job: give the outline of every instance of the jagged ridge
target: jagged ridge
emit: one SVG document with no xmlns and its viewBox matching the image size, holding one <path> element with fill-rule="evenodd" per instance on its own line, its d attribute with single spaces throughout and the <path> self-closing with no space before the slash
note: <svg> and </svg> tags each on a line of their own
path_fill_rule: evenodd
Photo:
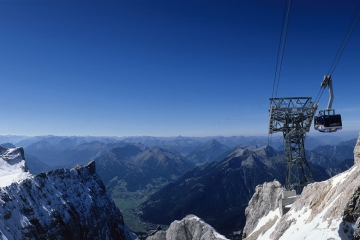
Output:
<svg viewBox="0 0 360 240">
<path fill-rule="evenodd" d="M 129 230 L 124 223 L 122 215 L 106 192 L 105 187 L 95 171 L 95 162 L 91 162 L 83 167 L 79 166 L 72 169 L 59 169 L 27 178 L 19 182 L 15 182 L 8 186 L 0 188 L 0 238 L 11 239 L 28 239 L 32 238 L 39 239 L 135 239 L 136 237 Z"/>
</svg>

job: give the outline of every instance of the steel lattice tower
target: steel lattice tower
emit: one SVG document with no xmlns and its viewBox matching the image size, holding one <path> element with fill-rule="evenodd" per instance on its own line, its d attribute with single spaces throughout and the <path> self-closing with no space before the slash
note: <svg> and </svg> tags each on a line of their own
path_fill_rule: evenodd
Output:
<svg viewBox="0 0 360 240">
<path fill-rule="evenodd" d="M 282 132 L 284 137 L 285 146 L 284 151 L 284 156 L 287 161 L 286 181 L 285 186 L 286 190 L 300 190 L 309 183 L 313 182 L 313 177 L 305 155 L 304 140 L 305 142 L 306 133 L 310 131 L 312 120 L 316 112 L 318 105 L 317 103 L 311 102 L 311 97 L 294 97 L 290 98 L 270 98 L 270 108 L 269 135 L 278 132 Z"/>
</svg>

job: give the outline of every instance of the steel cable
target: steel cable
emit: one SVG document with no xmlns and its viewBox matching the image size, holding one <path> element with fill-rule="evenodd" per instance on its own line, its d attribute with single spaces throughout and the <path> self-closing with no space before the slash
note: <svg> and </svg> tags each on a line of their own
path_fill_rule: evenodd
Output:
<svg viewBox="0 0 360 240">
<path fill-rule="evenodd" d="M 348 28 L 342 41 L 340 46 L 332 63 L 327 75 L 332 75 L 343 53 L 356 26 L 360 18 L 359 9 L 360 11 L 360 5 L 359 5 L 356 11 Z"/>
</svg>

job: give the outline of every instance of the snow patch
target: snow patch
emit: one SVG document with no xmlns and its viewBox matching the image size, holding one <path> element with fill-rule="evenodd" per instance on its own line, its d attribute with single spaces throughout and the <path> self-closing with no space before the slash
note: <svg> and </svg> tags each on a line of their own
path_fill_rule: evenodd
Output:
<svg viewBox="0 0 360 240">
<path fill-rule="evenodd" d="M 332 187 L 334 187 L 338 185 L 339 184 L 340 184 L 345 181 L 347 177 L 353 173 L 353 172 L 357 170 L 357 166 L 355 166 L 348 171 L 346 171 L 337 175 L 330 179 L 332 179 Z"/>
<path fill-rule="evenodd" d="M 295 212 L 293 209 L 286 214 L 290 215 L 288 219 L 294 219 L 293 223 L 285 233 L 281 236 L 280 240 L 292 239 L 295 235 L 297 239 L 306 239 L 310 240 L 317 239 L 336 239 L 340 240 L 342 239 L 339 235 L 338 231 L 337 231 L 341 222 L 341 219 L 333 220 L 335 219 L 328 219 L 324 220 L 323 217 L 324 213 L 328 210 L 329 206 L 325 209 L 319 214 L 316 215 L 312 220 L 313 221 L 307 222 L 311 214 L 311 209 L 307 209 L 307 207 L 305 207 L 299 211 Z"/>
<path fill-rule="evenodd" d="M 279 220 L 281 218 L 280 213 L 279 208 L 277 208 L 274 210 L 269 212 L 267 215 L 260 219 L 260 220 L 256 226 L 256 228 L 251 232 L 253 233 L 259 230 L 260 228 L 273 219 L 277 216 Z M 250 234 L 249 236 L 251 236 Z"/>
<path fill-rule="evenodd" d="M 13 183 L 14 182 L 18 182 L 22 180 L 32 176 L 27 170 L 26 172 L 26 165 L 21 153 L 22 150 L 19 148 L 14 148 L 10 149 L 3 149 L 3 150 L 0 154 L 0 187 L 4 187 L 9 185 Z"/>
</svg>

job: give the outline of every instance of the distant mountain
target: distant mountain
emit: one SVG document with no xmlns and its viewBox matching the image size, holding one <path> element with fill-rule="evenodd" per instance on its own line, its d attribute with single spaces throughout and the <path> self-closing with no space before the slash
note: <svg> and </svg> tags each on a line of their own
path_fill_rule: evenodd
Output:
<svg viewBox="0 0 360 240">
<path fill-rule="evenodd" d="M 49 135 L 45 136 L 37 136 L 23 139 L 14 145 L 19 146 L 25 148 L 30 145 L 40 141 L 46 141 L 50 143 L 51 145 L 56 146 L 60 149 L 64 149 L 82 144 L 83 143 L 87 143 L 96 141 L 100 141 L 104 143 L 111 143 L 119 141 L 120 139 L 116 137 L 107 137 L 85 136 L 58 136 Z"/>
<path fill-rule="evenodd" d="M 347 170 L 353 166 L 354 164 L 354 159 L 345 159 L 345 160 L 336 165 L 337 166 L 327 168 L 326 170 L 328 174 L 332 177 Z"/>
<path fill-rule="evenodd" d="M 344 141 L 339 143 L 338 146 L 347 145 L 353 148 L 355 147 L 357 140 L 356 138 L 346 141 Z"/>
<path fill-rule="evenodd" d="M 175 153 L 185 156 L 191 152 L 202 143 L 196 139 L 190 138 L 179 137 L 175 139 L 170 141 L 165 142 L 157 146 Z"/>
<path fill-rule="evenodd" d="M 55 145 L 50 142 L 46 140 L 42 140 L 31 144 L 24 148 L 25 152 L 26 152 L 26 156 L 29 155 L 35 156 L 37 158 L 41 161 L 49 165 L 56 165 L 54 164 L 53 163 L 53 159 L 61 152 L 62 148 L 57 145 Z"/>
<path fill-rule="evenodd" d="M 165 181 L 169 181 L 183 174 L 189 170 L 194 168 L 194 164 L 190 163 L 183 157 L 160 148 L 156 147 L 143 151 L 139 147 L 132 145 L 125 145 L 127 146 L 112 149 L 110 152 L 94 160 L 98 163 L 97 172 L 110 192 L 112 187 L 115 187 L 122 182 L 126 182 L 126 187 L 128 191 L 135 191 L 144 188 L 149 184 L 157 184 L 157 180 L 162 179 Z"/>
<path fill-rule="evenodd" d="M 311 150 L 321 145 L 325 145 L 325 143 L 318 138 L 309 136 L 307 138 L 306 136 L 305 143 L 305 149 L 310 150 Z M 284 146 L 283 144 L 282 146 Z"/>
<path fill-rule="evenodd" d="M 107 143 L 96 141 L 88 143 L 84 143 L 77 146 L 65 149 L 62 151 L 57 153 L 50 164 L 53 166 L 73 166 L 77 164 L 85 164 L 91 160 L 93 160 L 101 156 L 106 154 L 113 148 L 126 145 L 126 143 L 119 141 L 115 143 Z"/>
<path fill-rule="evenodd" d="M 69 139 L 68 137 L 54 136 L 51 135 L 47 136 L 36 136 L 31 138 L 27 138 L 22 140 L 15 144 L 18 146 L 24 147 L 25 148 L 37 142 L 40 142 L 45 141 L 54 146 L 57 146 L 57 148 L 62 149 L 67 148 L 65 147 L 61 147 L 61 146 L 60 142 L 64 139 Z"/>
<path fill-rule="evenodd" d="M 320 146 L 330 145 L 331 146 L 344 145 L 348 145 L 354 148 L 357 139 L 353 139 L 348 141 L 344 141 L 339 137 L 335 135 L 323 134 L 324 135 L 307 136 L 305 140 L 305 149 L 308 150 L 312 150 Z M 283 142 L 281 144 L 277 146 L 272 144 L 273 147 L 279 150 L 283 150 L 284 146 Z M 283 141 L 282 139 L 280 140 Z"/>
<path fill-rule="evenodd" d="M 321 153 L 314 151 L 316 150 L 312 150 L 310 151 L 306 150 L 305 152 L 307 161 L 310 163 L 316 164 L 323 167 L 324 168 L 334 167 L 335 166 L 340 162 L 336 157 L 328 155 L 324 155 Z"/>
<path fill-rule="evenodd" d="M 15 148 L 15 145 L 11 143 L 3 143 L 1 144 L 0 145 L 1 147 L 8 148 Z"/>
<path fill-rule="evenodd" d="M 194 164 L 187 161 L 187 159 L 179 155 L 173 153 L 167 150 L 158 147 L 154 147 L 137 155 L 133 160 L 137 164 L 148 167 L 152 171 L 159 171 L 164 173 L 164 176 L 169 175 L 169 174 L 178 176 L 184 174 L 184 169 L 189 170 L 194 168 Z"/>
<path fill-rule="evenodd" d="M 230 149 L 231 148 L 227 146 L 219 143 L 219 142 L 214 139 L 213 139 L 197 146 L 195 150 L 186 156 L 187 159 L 192 162 L 196 164 L 201 164 L 214 161 L 220 154 L 222 154 Z"/>
<path fill-rule="evenodd" d="M 25 136 L 21 136 L 9 135 L 0 135 L 0 143 L 15 143 L 28 137 Z"/>
<path fill-rule="evenodd" d="M 188 137 L 184 137 L 180 136 L 176 137 L 157 137 L 143 136 L 141 137 L 130 137 L 122 139 L 122 141 L 129 143 L 141 143 L 149 147 L 159 147 L 181 155 L 184 156 L 188 154 L 193 151 L 196 147 L 202 143 L 197 139 L 199 138 Z"/>
<path fill-rule="evenodd" d="M 142 219 L 152 222 L 162 224 L 168 224 L 176 219 L 181 219 L 188 214 L 195 214 L 203 219 L 220 232 L 223 233 L 229 230 L 241 229 L 245 223 L 245 219 L 244 210 L 254 191 L 256 186 L 266 181 L 271 181 L 275 179 L 284 182 L 286 169 L 283 160 L 282 154 L 271 147 L 266 146 L 261 148 L 252 147 L 244 148 L 239 147 L 220 162 L 214 162 L 202 165 L 186 173 L 178 179 L 172 182 L 157 192 L 150 196 L 148 200 L 141 206 L 143 212 Z M 314 165 L 310 165 L 316 172 L 315 176 L 317 180 L 324 180 L 329 177 L 324 168 Z"/>
<path fill-rule="evenodd" d="M 315 135 L 311 136 L 322 144 L 319 145 L 330 145 L 334 146 L 337 145 L 343 141 L 344 141 L 343 138 L 342 138 L 335 134 L 331 134 L 323 133 L 319 135 Z M 355 134 L 354 136 L 356 136 Z M 307 138 L 308 140 L 308 137 Z"/>
<path fill-rule="evenodd" d="M 268 144 L 268 138 L 263 136 L 231 136 L 227 137 L 223 136 L 219 136 L 215 137 L 212 137 L 212 139 L 214 139 L 218 141 L 220 143 L 227 146 L 234 147 L 240 144 L 246 146 L 254 146 L 258 145 L 259 146 L 263 146 Z M 277 142 L 277 139 L 274 141 Z"/>
<path fill-rule="evenodd" d="M 353 151 L 355 144 L 354 145 L 354 146 L 345 145 L 329 146 L 331 145 L 321 146 L 316 147 L 318 148 L 313 149 L 313 151 L 321 154 L 325 156 L 329 156 L 337 159 L 339 161 L 335 164 L 337 164 L 346 159 L 353 159 Z"/>
<path fill-rule="evenodd" d="M 119 147 L 111 149 L 108 153 L 100 157 L 95 159 L 98 167 L 96 171 L 110 192 L 111 192 L 109 188 L 115 187 L 119 181 L 129 178 L 131 182 L 138 178 L 132 179 L 134 172 L 137 173 L 139 168 L 132 162 L 131 158 L 142 152 L 142 151 L 139 147 L 132 145 L 126 145 L 123 147 Z M 130 184 L 129 188 L 135 188 L 138 186 L 135 180 L 134 183 L 134 187 Z"/>
<path fill-rule="evenodd" d="M 26 164 L 31 174 L 38 174 L 42 172 L 46 172 L 50 170 L 51 168 L 46 164 L 41 161 L 34 156 L 27 154 L 25 154 Z"/>
<path fill-rule="evenodd" d="M 122 139 L 124 142 L 133 144 L 134 143 L 140 143 L 146 146 L 151 147 L 159 145 L 162 145 L 166 140 L 163 138 L 147 136 L 142 136 L 138 137 L 127 137 Z"/>
</svg>

